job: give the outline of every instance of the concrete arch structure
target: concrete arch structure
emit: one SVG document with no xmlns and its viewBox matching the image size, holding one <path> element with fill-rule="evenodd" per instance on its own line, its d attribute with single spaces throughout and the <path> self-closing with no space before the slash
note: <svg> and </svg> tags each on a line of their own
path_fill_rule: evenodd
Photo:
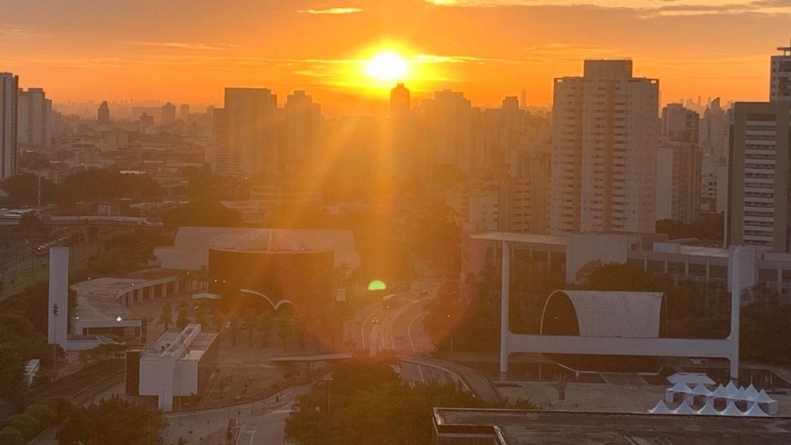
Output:
<svg viewBox="0 0 791 445">
<path fill-rule="evenodd" d="M 573 335 L 589 337 L 657 338 L 660 334 L 660 326 L 665 296 L 661 293 L 564 290 L 558 290 L 550 294 L 543 308 L 539 331 L 540 335 Z M 577 325 L 568 327 L 567 332 L 563 332 L 563 326 L 553 326 L 553 321 L 558 317 L 567 317 L 567 321 Z"/>
<path fill-rule="evenodd" d="M 270 298 L 263 294 L 252 290 L 246 289 L 240 289 L 240 292 L 254 295 L 262 298 L 271 304 L 275 311 L 279 310 L 279 308 L 285 304 L 289 304 L 293 307 L 295 306 L 293 302 L 289 300 L 285 299 L 281 300 L 276 303 L 273 302 Z"/>
<path fill-rule="evenodd" d="M 511 275 L 511 251 L 509 242 L 502 240 L 501 292 L 500 373 L 508 373 L 508 357 L 513 353 L 549 353 L 605 355 L 631 355 L 665 357 L 699 357 L 722 358 L 730 361 L 730 379 L 738 379 L 740 298 L 738 285 L 732 286 L 731 313 L 731 334 L 724 340 L 629 337 L 592 337 L 565 335 L 525 335 L 512 333 L 508 325 Z"/>
</svg>

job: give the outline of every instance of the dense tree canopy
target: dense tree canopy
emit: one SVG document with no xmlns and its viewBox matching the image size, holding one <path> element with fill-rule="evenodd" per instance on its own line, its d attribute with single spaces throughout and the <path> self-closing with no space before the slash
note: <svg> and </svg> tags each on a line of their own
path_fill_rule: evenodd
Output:
<svg viewBox="0 0 791 445">
<path fill-rule="evenodd" d="M 189 202 L 176 208 L 170 210 L 163 215 L 163 222 L 166 227 L 172 229 L 183 227 L 195 226 L 204 227 L 239 227 L 243 226 L 242 213 L 226 207 L 218 201 L 202 200 L 198 200 Z"/>
<path fill-rule="evenodd" d="M 724 229 L 724 214 L 703 214 L 696 220 L 689 224 L 677 220 L 667 219 L 656 221 L 656 232 L 662 234 L 667 234 L 669 239 L 694 238 L 709 241 L 722 241 Z"/>
<path fill-rule="evenodd" d="M 143 445 L 159 443 L 160 432 L 166 428 L 168 424 L 161 411 L 126 401 L 118 396 L 114 396 L 109 399 L 103 400 L 98 404 L 92 404 L 87 407 L 76 407 L 58 430 L 57 437 L 59 445 L 75 445 L 79 443 L 86 445 Z"/>
<path fill-rule="evenodd" d="M 365 360 L 335 364 L 331 381 L 326 380 L 317 385 L 307 394 L 298 399 L 297 408 L 286 422 L 286 435 L 300 445 L 402 445 L 427 444 L 431 442 L 432 426 L 432 407 L 491 407 L 472 395 L 451 385 L 411 385 L 402 381 L 390 365 L 382 362 Z"/>
</svg>

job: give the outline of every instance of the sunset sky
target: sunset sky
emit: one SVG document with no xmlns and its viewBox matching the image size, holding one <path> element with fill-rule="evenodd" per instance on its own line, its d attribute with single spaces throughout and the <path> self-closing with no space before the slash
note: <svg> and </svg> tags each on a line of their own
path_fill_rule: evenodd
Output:
<svg viewBox="0 0 791 445">
<path fill-rule="evenodd" d="M 636 75 L 659 78 L 663 102 L 677 101 L 681 97 L 714 96 L 738 100 L 767 100 L 769 57 L 791 37 L 791 0 L 588 0 L 583 7 L 561 0 L 313 0 L 0 0 L 0 70 L 19 74 L 22 87 L 43 87 L 56 102 L 62 101 L 162 99 L 180 103 L 221 103 L 224 86 L 251 86 L 272 88 L 282 100 L 292 89 L 305 89 L 324 105 L 348 104 L 352 98 L 386 90 L 365 80 L 363 61 L 383 50 L 395 50 L 412 63 L 407 84 L 420 97 L 442 88 L 461 90 L 478 105 L 498 104 L 505 95 L 517 95 L 526 88 L 529 104 L 544 105 L 551 101 L 553 77 L 581 74 L 583 58 L 633 58 Z"/>
</svg>

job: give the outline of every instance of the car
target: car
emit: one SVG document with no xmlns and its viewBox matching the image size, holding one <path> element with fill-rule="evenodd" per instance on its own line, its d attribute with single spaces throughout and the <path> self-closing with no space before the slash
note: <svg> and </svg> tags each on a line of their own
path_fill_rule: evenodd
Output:
<svg viewBox="0 0 791 445">
<path fill-rule="evenodd" d="M 371 323 L 374 324 L 379 324 L 379 321 L 377 317 L 373 317 L 375 318 L 372 318 Z"/>
</svg>

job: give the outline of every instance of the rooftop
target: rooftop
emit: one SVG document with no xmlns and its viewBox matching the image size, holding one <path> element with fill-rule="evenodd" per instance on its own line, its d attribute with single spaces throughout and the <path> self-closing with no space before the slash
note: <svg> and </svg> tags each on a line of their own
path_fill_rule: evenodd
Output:
<svg viewBox="0 0 791 445">
<path fill-rule="evenodd" d="M 77 292 L 77 307 L 72 311 L 74 316 L 86 321 L 103 321 L 115 319 L 119 316 L 126 320 L 139 319 L 137 315 L 118 302 L 117 293 L 139 283 L 144 283 L 150 280 L 122 278 L 99 278 L 71 285 L 70 288 Z"/>
<path fill-rule="evenodd" d="M 678 444 L 721 445 L 786 444 L 791 436 L 791 418 L 745 418 L 741 417 L 626 414 L 470 409 L 456 409 L 434 408 L 434 421 L 440 434 L 479 434 L 489 428 L 488 435 L 494 443 L 513 445 L 539 444 L 568 445 L 584 444 L 593 445 L 639 444 L 644 445 L 674 445 Z M 494 441 L 499 431 L 502 441 Z"/>
<path fill-rule="evenodd" d="M 567 240 L 565 236 L 546 235 L 525 233 L 505 232 L 488 232 L 484 233 L 476 234 L 470 236 L 470 238 L 482 240 L 502 241 L 527 243 L 544 244 L 560 245 L 564 246 L 567 245 Z"/>
<path fill-rule="evenodd" d="M 178 359 L 181 360 L 199 360 L 217 337 L 219 333 L 208 333 L 200 332 L 194 335 L 188 336 L 182 334 L 189 333 L 190 329 L 197 325 L 191 325 L 181 332 L 166 332 L 160 337 L 142 357 L 143 360 L 157 360 L 165 351 L 169 350 L 174 351 L 178 350 L 178 342 L 183 342 L 185 349 Z"/>
</svg>

